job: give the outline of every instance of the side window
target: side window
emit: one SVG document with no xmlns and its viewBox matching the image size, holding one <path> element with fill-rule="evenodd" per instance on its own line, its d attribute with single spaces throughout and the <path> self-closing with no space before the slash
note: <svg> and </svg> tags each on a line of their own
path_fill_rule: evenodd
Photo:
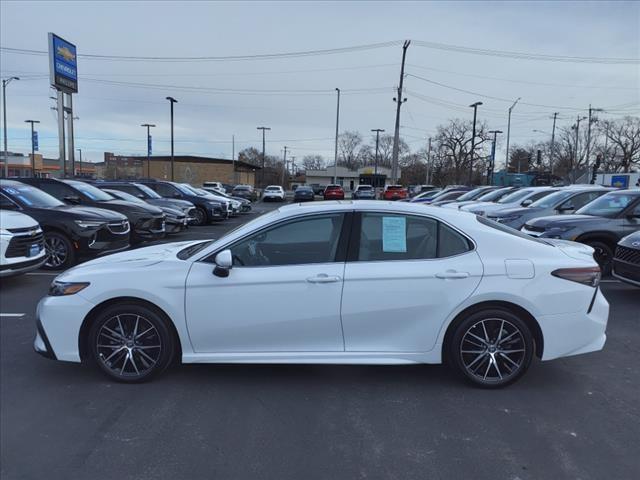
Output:
<svg viewBox="0 0 640 480">
<path fill-rule="evenodd" d="M 174 188 L 173 186 L 166 184 L 158 183 L 160 184 L 156 184 L 150 185 L 158 194 L 164 197 L 170 197 L 168 198 L 174 197 L 177 192 Z"/>
<path fill-rule="evenodd" d="M 539 192 L 535 194 L 530 196 L 527 200 L 531 200 L 531 204 L 532 203 L 554 192 L 544 191 L 543 192 Z"/>
<path fill-rule="evenodd" d="M 6 197 L 2 194 L 0 194 L 0 209 L 13 210 L 17 210 L 18 208 L 10 199 Z"/>
<path fill-rule="evenodd" d="M 244 239 L 230 247 L 234 265 L 248 267 L 327 263 L 335 261 L 344 215 L 340 214 L 330 214 L 295 220 L 264 230 Z"/>
<path fill-rule="evenodd" d="M 428 259 L 441 258 L 460 254 L 471 250 L 472 246 L 466 238 L 446 225 L 434 219 L 419 216 L 377 213 L 363 213 L 362 219 L 358 257 L 358 261 L 405 260 Z"/>
<path fill-rule="evenodd" d="M 137 188 L 131 185 L 117 185 L 115 186 L 109 188 L 111 188 L 125 192 L 135 196 L 139 196 L 140 192 Z"/>
<path fill-rule="evenodd" d="M 586 192 L 577 195 L 572 198 L 563 204 L 563 207 L 570 205 L 576 210 L 582 207 L 593 200 L 599 197 L 603 193 L 599 192 Z"/>
<path fill-rule="evenodd" d="M 62 182 L 44 182 L 35 186 L 35 187 L 41 190 L 62 201 L 64 201 L 64 198 L 71 196 L 76 197 L 80 197 L 77 193 Z"/>
</svg>

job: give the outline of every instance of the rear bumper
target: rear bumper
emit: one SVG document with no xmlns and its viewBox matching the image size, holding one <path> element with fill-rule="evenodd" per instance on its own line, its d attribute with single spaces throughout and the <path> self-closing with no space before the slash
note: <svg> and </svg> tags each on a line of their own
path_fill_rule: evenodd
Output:
<svg viewBox="0 0 640 480">
<path fill-rule="evenodd" d="M 602 349 L 606 340 L 606 330 L 609 313 L 609 304 L 599 288 L 590 307 L 585 305 L 585 311 L 541 316 L 537 319 L 542 331 L 544 343 L 544 349 L 542 360 L 547 360 L 597 351 Z"/>
</svg>

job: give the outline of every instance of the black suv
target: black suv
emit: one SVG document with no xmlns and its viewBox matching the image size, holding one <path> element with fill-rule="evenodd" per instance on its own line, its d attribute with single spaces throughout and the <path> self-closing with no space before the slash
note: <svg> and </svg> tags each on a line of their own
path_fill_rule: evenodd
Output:
<svg viewBox="0 0 640 480">
<path fill-rule="evenodd" d="M 193 204 L 196 208 L 194 215 L 195 219 L 195 225 L 204 225 L 212 221 L 225 219 L 228 216 L 226 206 L 219 202 L 206 197 L 197 195 L 189 189 L 178 183 L 169 181 L 147 180 L 137 182 L 150 188 L 162 197 L 167 198 L 187 200 Z"/>
<path fill-rule="evenodd" d="M 21 178 L 17 180 L 35 187 L 70 205 L 83 205 L 97 207 L 115 211 L 126 216 L 131 226 L 131 243 L 134 244 L 150 240 L 156 240 L 165 237 L 164 215 L 160 209 L 150 205 L 139 204 L 116 199 L 107 193 L 86 182 L 75 180 L 63 180 L 40 178 Z"/>
<path fill-rule="evenodd" d="M 640 287 L 640 231 L 623 238 L 618 244 L 613 261 L 613 275 L 619 279 L 634 286 Z"/>
<path fill-rule="evenodd" d="M 577 241 L 588 245 L 594 248 L 594 258 L 599 264 L 604 274 L 611 273 L 612 258 L 618 242 L 625 236 L 640 230 L 640 189 L 636 190 L 623 190 L 610 192 L 598 198 L 577 210 L 575 214 L 540 217 L 529 221 L 522 227 L 522 231 L 533 236 L 544 238 L 553 238 Z"/>
<path fill-rule="evenodd" d="M 19 211 L 32 217 L 40 224 L 44 232 L 45 246 L 48 256 L 44 269 L 66 269 L 81 259 L 94 257 L 126 249 L 129 245 L 129 237 L 130 227 L 127 218 L 122 214 L 100 208 L 69 206 L 41 190 L 20 182 L 2 179 L 0 183 L 0 209 Z"/>
</svg>

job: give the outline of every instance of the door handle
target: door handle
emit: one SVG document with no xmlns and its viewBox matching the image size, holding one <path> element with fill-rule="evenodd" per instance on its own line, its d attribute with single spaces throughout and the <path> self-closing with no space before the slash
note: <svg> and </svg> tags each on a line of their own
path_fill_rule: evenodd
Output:
<svg viewBox="0 0 640 480">
<path fill-rule="evenodd" d="M 468 272 L 462 272 L 450 270 L 448 270 L 448 271 L 436 273 L 435 276 L 440 279 L 462 279 L 470 277 Z"/>
<path fill-rule="evenodd" d="M 341 276 L 330 276 L 326 274 L 318 274 L 318 275 L 306 278 L 307 282 L 312 283 L 332 283 L 337 282 L 341 280 Z"/>
</svg>

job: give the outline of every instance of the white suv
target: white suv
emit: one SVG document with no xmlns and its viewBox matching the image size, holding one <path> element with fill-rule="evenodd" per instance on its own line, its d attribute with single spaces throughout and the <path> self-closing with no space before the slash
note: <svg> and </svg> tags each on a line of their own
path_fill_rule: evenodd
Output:
<svg viewBox="0 0 640 480">
<path fill-rule="evenodd" d="M 271 185 L 266 187 L 263 193 L 263 201 L 273 200 L 280 201 L 285 201 L 285 192 L 282 186 Z"/>
<path fill-rule="evenodd" d="M 0 210 L 0 277 L 22 274 L 38 268 L 43 265 L 46 260 L 46 256 L 43 233 L 38 223 L 31 217 L 22 213 L 4 210 Z"/>
</svg>

